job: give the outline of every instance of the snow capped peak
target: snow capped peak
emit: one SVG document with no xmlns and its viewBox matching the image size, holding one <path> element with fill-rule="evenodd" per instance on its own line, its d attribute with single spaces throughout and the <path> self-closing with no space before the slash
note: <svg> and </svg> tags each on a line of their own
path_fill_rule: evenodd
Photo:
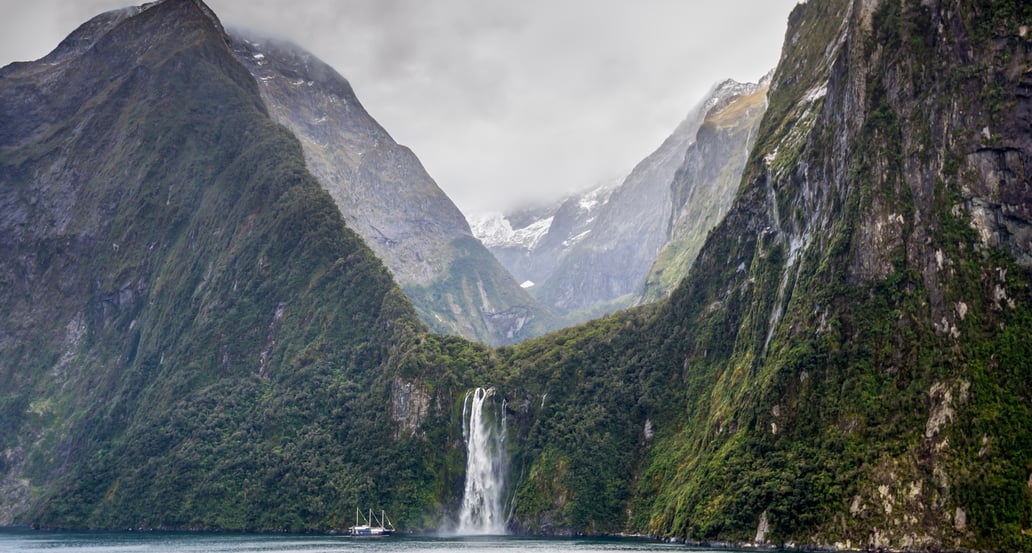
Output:
<svg viewBox="0 0 1032 553">
<path fill-rule="evenodd" d="M 519 210 L 507 213 L 491 213 L 470 217 L 469 223 L 473 233 L 487 248 L 518 248 L 533 252 L 550 233 L 557 216 L 567 222 L 559 225 L 567 230 L 558 231 L 565 234 L 560 238 L 564 247 L 568 247 L 586 236 L 590 231 L 590 224 L 600 208 L 608 202 L 612 194 L 623 183 L 623 177 L 603 181 L 588 189 L 573 193 L 557 201 L 551 206 Z M 566 228 L 571 217 L 575 218 L 571 228 Z"/>
<path fill-rule="evenodd" d="M 498 213 L 492 213 L 471 219 L 470 226 L 474 235 L 488 248 L 499 247 L 517 247 L 532 251 L 547 233 L 553 221 L 553 216 L 537 220 L 523 228 L 513 229 L 509 220 L 506 216 Z"/>
<path fill-rule="evenodd" d="M 506 243 L 513 234 L 513 230 L 508 220 L 500 213 L 490 213 L 482 215 L 470 216 L 469 223 L 472 232 L 486 247 L 492 247 Z"/>
<path fill-rule="evenodd" d="M 580 193 L 578 201 L 578 207 L 583 211 L 590 211 L 608 202 L 611 195 L 622 183 L 624 177 L 620 177 L 601 182 L 594 188 Z"/>
<path fill-rule="evenodd" d="M 747 95 L 756 91 L 761 85 L 754 83 L 741 83 L 731 79 L 727 79 L 716 86 L 705 103 L 704 108 L 704 113 L 708 111 L 722 102 L 726 99 L 738 96 Z"/>
</svg>

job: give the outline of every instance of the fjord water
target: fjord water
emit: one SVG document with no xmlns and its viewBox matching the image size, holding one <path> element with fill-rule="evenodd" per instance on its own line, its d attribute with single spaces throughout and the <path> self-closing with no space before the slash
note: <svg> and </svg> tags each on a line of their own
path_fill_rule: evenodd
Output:
<svg viewBox="0 0 1032 553">
<path fill-rule="evenodd" d="M 49 532 L 15 529 L 0 529 L 0 553 L 26 553 L 30 552 L 65 553 L 323 553 L 337 552 L 348 553 L 477 553 L 500 552 L 575 553 L 686 551 L 684 546 L 634 539 L 551 539 L 504 536 L 453 537 L 416 537 L 398 536 L 380 539 L 356 539 L 343 536 L 321 535 L 278 535 L 133 532 L 117 533 L 87 532 Z"/>
</svg>

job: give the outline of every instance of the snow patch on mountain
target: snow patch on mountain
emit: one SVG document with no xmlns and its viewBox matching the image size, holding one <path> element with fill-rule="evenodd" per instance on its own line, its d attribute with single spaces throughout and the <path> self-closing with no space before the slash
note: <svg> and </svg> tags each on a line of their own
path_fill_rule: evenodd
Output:
<svg viewBox="0 0 1032 553">
<path fill-rule="evenodd" d="M 622 179 L 603 182 L 597 187 L 582 194 L 578 202 L 578 206 L 581 211 L 591 211 L 608 202 L 613 191 L 622 183 Z"/>
<path fill-rule="evenodd" d="M 608 202 L 613 192 L 621 183 L 623 179 L 613 179 L 600 183 L 595 187 L 563 198 L 550 207 L 538 209 L 519 210 L 506 213 L 491 213 L 470 217 L 469 224 L 474 235 L 489 249 L 501 248 L 522 249 L 529 252 L 535 250 L 550 233 L 555 231 L 553 223 L 562 206 L 571 204 L 577 206 L 572 215 L 576 221 L 571 227 L 577 231 L 557 240 L 565 246 L 570 246 L 586 236 L 591 229 L 584 230 L 596 217 L 597 210 Z"/>
<path fill-rule="evenodd" d="M 487 248 L 504 247 L 514 247 L 533 250 L 548 232 L 553 220 L 551 216 L 534 222 L 522 228 L 513 229 L 509 220 L 505 215 L 498 213 L 491 213 L 471 220 L 470 225 L 473 233 Z"/>
<path fill-rule="evenodd" d="M 706 113 L 718 104 L 727 100 L 727 99 L 750 94 L 755 91 L 758 86 L 756 83 L 741 83 L 731 79 L 727 79 L 716 86 L 711 93 L 710 97 L 704 103 L 703 113 Z"/>
</svg>

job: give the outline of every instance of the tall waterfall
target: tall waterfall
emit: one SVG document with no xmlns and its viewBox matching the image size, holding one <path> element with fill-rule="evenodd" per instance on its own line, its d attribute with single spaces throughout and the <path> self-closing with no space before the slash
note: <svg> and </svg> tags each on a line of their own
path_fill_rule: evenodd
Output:
<svg viewBox="0 0 1032 553">
<path fill-rule="evenodd" d="M 500 409 L 485 411 L 485 401 L 495 393 L 494 388 L 478 388 L 466 394 L 463 409 L 463 433 L 466 444 L 467 457 L 464 496 L 458 522 L 457 532 L 461 534 L 505 534 L 506 521 L 502 505 L 502 496 L 505 485 L 506 470 L 505 431 L 505 410 L 503 401 Z"/>
</svg>

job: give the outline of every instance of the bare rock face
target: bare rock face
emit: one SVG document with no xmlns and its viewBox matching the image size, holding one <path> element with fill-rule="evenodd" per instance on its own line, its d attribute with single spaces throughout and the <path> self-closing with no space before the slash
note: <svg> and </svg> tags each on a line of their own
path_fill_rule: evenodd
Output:
<svg viewBox="0 0 1032 553">
<path fill-rule="evenodd" d="M 426 284 L 439 277 L 448 265 L 448 242 L 470 233 L 464 217 L 424 170 L 412 151 L 400 145 L 365 111 L 348 82 L 331 68 L 297 46 L 267 38 L 233 38 L 232 46 L 237 57 L 255 76 L 270 112 L 277 121 L 291 129 L 301 142 L 308 166 L 340 207 L 348 224 L 357 230 L 402 283 Z"/>
<path fill-rule="evenodd" d="M 552 326 L 547 312 L 516 283 L 473 236 L 463 215 L 431 178 L 412 151 L 400 145 L 365 111 L 348 82 L 331 68 L 298 46 L 270 38 L 234 32 L 230 42 L 237 59 L 254 75 L 271 115 L 295 134 L 301 142 L 307 166 L 333 198 L 349 226 L 356 230 L 389 268 L 428 326 L 435 330 L 493 344 L 510 343 L 539 333 Z"/>
<path fill-rule="evenodd" d="M 414 436 L 418 433 L 428 414 L 430 402 L 430 396 L 418 382 L 406 381 L 396 377 L 391 383 L 391 417 L 396 425 L 395 434 L 395 439 Z"/>
</svg>

